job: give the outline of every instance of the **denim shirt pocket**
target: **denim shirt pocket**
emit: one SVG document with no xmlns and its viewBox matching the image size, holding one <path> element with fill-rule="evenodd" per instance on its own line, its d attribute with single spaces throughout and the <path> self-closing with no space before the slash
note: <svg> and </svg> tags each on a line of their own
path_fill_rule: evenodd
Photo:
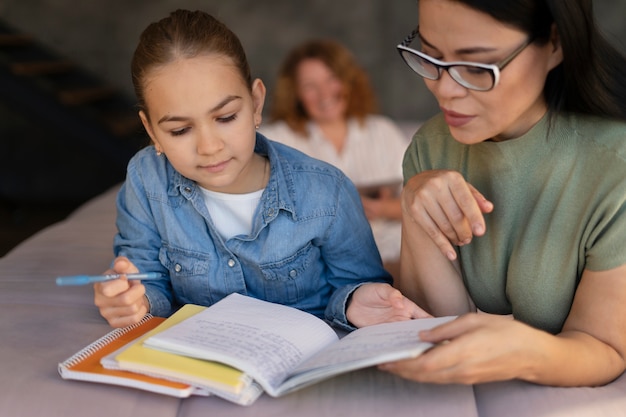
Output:
<svg viewBox="0 0 626 417">
<path fill-rule="evenodd" d="M 159 259 L 162 264 L 169 272 L 170 280 L 175 297 L 180 304 L 189 303 L 203 305 L 209 305 L 214 302 L 211 297 L 209 272 L 211 263 L 215 264 L 210 255 L 184 249 L 167 246 L 162 246 L 159 252 Z"/>
<path fill-rule="evenodd" d="M 316 295 L 321 295 L 318 291 L 325 285 L 322 281 L 322 266 L 319 249 L 310 243 L 292 255 L 279 261 L 259 264 L 264 279 L 263 283 L 265 298 L 269 301 L 297 306 L 304 300 Z"/>
</svg>

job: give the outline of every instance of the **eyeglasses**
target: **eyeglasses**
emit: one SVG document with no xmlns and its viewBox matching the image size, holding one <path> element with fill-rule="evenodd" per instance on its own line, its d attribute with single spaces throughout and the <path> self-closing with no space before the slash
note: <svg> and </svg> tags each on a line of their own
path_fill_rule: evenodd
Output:
<svg viewBox="0 0 626 417">
<path fill-rule="evenodd" d="M 419 25 L 397 48 L 405 63 L 415 72 L 426 79 L 437 80 L 441 77 L 443 70 L 447 71 L 452 79 L 464 87 L 478 91 L 488 91 L 494 88 L 498 84 L 500 76 L 500 72 L 532 42 L 532 39 L 528 39 L 509 56 L 496 64 L 485 64 L 473 62 L 458 61 L 454 62 L 446 62 L 435 59 L 424 53 L 407 47 L 419 33 Z"/>
</svg>

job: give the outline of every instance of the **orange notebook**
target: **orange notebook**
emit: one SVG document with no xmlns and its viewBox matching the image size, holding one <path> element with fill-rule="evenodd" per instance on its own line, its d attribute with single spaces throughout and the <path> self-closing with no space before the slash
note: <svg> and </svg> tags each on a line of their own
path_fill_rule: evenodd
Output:
<svg viewBox="0 0 626 417">
<path fill-rule="evenodd" d="M 116 329 L 90 344 L 58 365 L 58 371 L 63 379 L 77 380 L 125 386 L 182 398 L 187 397 L 193 394 L 200 395 L 210 395 L 206 391 L 198 389 L 190 385 L 159 378 L 138 374 L 126 371 L 105 369 L 100 363 L 100 359 L 143 335 L 154 328 L 166 319 L 157 317 L 148 314 L 138 323 L 128 327 Z"/>
</svg>

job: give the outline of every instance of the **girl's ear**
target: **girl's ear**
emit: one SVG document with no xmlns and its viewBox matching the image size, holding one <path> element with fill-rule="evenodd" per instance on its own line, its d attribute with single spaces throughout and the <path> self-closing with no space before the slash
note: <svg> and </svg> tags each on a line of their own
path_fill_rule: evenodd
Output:
<svg viewBox="0 0 626 417">
<path fill-rule="evenodd" d="M 254 79 L 252 86 L 252 95 L 254 110 L 254 118 L 255 126 L 257 127 L 261 124 L 262 118 L 262 113 L 264 105 L 266 94 L 266 88 L 263 83 L 260 79 Z"/>
<path fill-rule="evenodd" d="M 151 140 L 157 149 L 158 150 L 160 150 L 160 146 L 157 141 L 148 119 L 147 116 L 143 110 L 139 110 L 139 116 L 143 125 Z"/>
<path fill-rule="evenodd" d="M 557 29 L 556 24 L 552 24 L 551 31 L 550 44 L 552 47 L 552 49 L 549 61 L 549 71 L 561 64 L 563 60 L 563 52 L 559 34 Z"/>
</svg>

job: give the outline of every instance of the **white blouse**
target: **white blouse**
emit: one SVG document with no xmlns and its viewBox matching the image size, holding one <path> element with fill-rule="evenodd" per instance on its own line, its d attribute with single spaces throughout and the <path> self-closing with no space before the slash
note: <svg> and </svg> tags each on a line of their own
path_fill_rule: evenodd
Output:
<svg viewBox="0 0 626 417">
<path fill-rule="evenodd" d="M 329 163 L 339 168 L 354 182 L 357 187 L 398 182 L 402 182 L 402 159 L 410 140 L 390 118 L 380 115 L 369 115 L 362 124 L 356 119 L 348 120 L 348 135 L 342 151 L 338 153 L 332 143 L 324 137 L 320 128 L 313 121 L 307 124 L 308 137 L 295 132 L 283 121 L 263 126 L 258 130 L 268 138 L 295 148 L 311 156 Z M 399 257 L 400 247 L 400 234 L 401 226 L 399 221 L 375 220 L 371 224 L 375 239 L 383 260 L 395 260 Z"/>
</svg>

